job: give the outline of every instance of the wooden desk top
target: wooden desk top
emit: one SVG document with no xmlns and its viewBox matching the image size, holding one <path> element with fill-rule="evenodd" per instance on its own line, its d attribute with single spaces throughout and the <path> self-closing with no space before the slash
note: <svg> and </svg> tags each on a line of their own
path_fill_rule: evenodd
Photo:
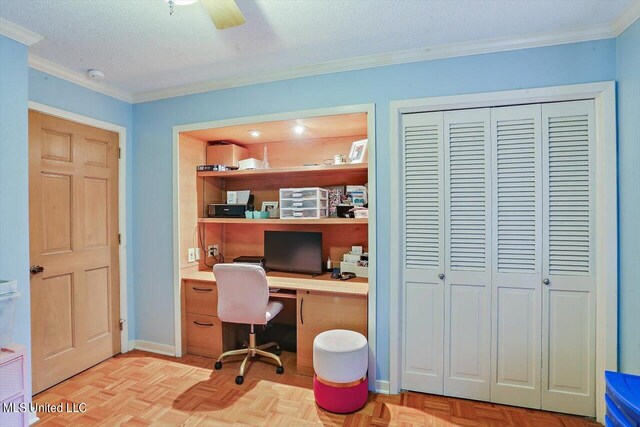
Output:
<svg viewBox="0 0 640 427">
<path fill-rule="evenodd" d="M 267 279 L 270 288 L 324 292 L 340 294 L 362 295 L 365 296 L 368 294 L 368 280 L 365 278 L 356 278 L 346 281 L 330 278 L 330 274 L 326 273 L 315 277 L 308 275 L 279 272 L 268 272 Z M 179 277 L 183 280 L 191 280 L 207 282 L 215 282 L 215 278 L 212 271 L 192 271 L 182 271 Z"/>
</svg>

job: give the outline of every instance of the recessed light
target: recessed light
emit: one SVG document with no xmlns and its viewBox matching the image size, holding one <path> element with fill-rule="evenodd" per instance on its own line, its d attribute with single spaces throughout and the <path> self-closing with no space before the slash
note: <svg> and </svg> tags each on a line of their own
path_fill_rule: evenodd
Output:
<svg viewBox="0 0 640 427">
<path fill-rule="evenodd" d="M 304 133 L 305 129 L 306 129 L 305 126 L 301 125 L 295 125 L 293 129 L 295 133 L 299 135 L 303 133 Z"/>
<path fill-rule="evenodd" d="M 262 132 L 263 131 L 255 130 L 249 130 L 248 132 L 252 137 L 257 138 L 261 136 Z"/>
</svg>

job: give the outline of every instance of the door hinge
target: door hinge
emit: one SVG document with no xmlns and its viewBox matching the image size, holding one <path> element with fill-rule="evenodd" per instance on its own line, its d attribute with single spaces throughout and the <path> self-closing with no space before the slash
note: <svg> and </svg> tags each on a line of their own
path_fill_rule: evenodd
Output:
<svg viewBox="0 0 640 427">
<path fill-rule="evenodd" d="M 120 246 L 121 242 L 121 235 L 119 232 L 118 237 L 118 243 Z"/>
<path fill-rule="evenodd" d="M 121 159 L 121 149 L 119 146 L 118 151 L 118 158 Z"/>
<path fill-rule="evenodd" d="M 124 325 L 124 319 L 120 319 L 119 322 L 119 327 L 120 331 L 123 331 Z"/>
</svg>

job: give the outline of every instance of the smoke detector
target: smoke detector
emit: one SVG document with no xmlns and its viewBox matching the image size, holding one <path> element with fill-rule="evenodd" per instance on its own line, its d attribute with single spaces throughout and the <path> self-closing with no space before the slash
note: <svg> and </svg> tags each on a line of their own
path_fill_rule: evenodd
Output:
<svg viewBox="0 0 640 427">
<path fill-rule="evenodd" d="M 101 71 L 96 69 L 91 69 L 87 71 L 87 73 L 88 77 L 92 80 L 96 81 L 100 81 L 104 79 L 105 74 Z"/>
</svg>

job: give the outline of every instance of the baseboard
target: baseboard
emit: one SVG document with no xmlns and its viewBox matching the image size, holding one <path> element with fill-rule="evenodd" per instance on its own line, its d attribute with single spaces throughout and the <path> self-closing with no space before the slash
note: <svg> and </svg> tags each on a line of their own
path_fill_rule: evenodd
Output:
<svg viewBox="0 0 640 427">
<path fill-rule="evenodd" d="M 158 354 L 170 356 L 176 356 L 175 347 L 173 346 L 146 341 L 140 340 L 134 340 L 133 343 L 133 348 Z"/>
<path fill-rule="evenodd" d="M 30 412 L 29 417 L 29 425 L 32 425 L 36 423 L 40 420 L 36 413 Z"/>
<path fill-rule="evenodd" d="M 375 387 L 376 389 L 376 393 L 383 394 L 389 394 L 390 392 L 390 386 L 389 381 L 385 381 L 378 380 L 376 383 Z"/>
</svg>

